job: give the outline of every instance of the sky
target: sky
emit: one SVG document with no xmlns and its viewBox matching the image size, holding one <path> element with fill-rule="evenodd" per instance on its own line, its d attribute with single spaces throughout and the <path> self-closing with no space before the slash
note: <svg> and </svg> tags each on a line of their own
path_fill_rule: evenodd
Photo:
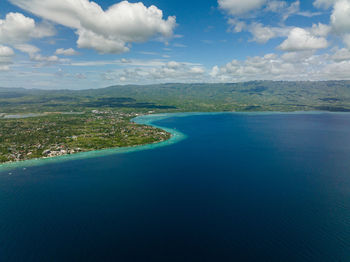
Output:
<svg viewBox="0 0 350 262">
<path fill-rule="evenodd" d="M 341 80 L 350 79 L 350 0 L 309 0 L 305 1 L 253 0 L 154 0 L 134 1 L 98 0 L 94 1 L 84 0 L 0 0 L 0 86 L 48 89 L 77 89 L 100 88 L 113 85 L 171 83 L 212 83 L 239 82 L 257 80 Z"/>
</svg>

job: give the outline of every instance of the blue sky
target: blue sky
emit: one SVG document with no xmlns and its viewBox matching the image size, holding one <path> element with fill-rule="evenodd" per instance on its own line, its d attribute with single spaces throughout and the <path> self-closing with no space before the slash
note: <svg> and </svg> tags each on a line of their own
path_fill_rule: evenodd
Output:
<svg viewBox="0 0 350 262">
<path fill-rule="evenodd" d="M 0 3 L 0 86 L 11 87 L 58 89 L 66 88 L 73 89 L 98 88 L 119 84 L 145 84 L 175 82 L 235 82 L 255 80 L 311 80 L 350 79 L 350 0 L 281 1 L 277 0 L 252 0 L 170 1 L 166 0 L 124 1 L 100 0 L 93 2 L 86 0 L 5 0 Z"/>
</svg>

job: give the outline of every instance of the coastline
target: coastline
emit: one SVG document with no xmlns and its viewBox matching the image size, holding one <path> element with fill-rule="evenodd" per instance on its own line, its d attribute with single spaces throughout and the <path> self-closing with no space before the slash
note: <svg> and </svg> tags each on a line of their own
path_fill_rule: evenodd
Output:
<svg viewBox="0 0 350 262">
<path fill-rule="evenodd" d="M 86 159 L 111 155 L 125 153 L 129 153 L 157 148 L 177 143 L 185 139 L 186 135 L 174 129 L 164 127 L 154 124 L 154 122 L 173 117 L 181 117 L 201 115 L 235 114 L 249 115 L 253 116 L 258 115 L 282 115 L 305 114 L 344 114 L 342 115 L 350 114 L 349 112 L 314 111 L 293 111 L 289 112 L 269 111 L 264 111 L 258 112 L 199 112 L 165 113 L 145 115 L 140 115 L 130 121 L 140 124 L 147 125 L 162 129 L 171 134 L 170 139 L 160 142 L 149 144 L 138 145 L 129 147 L 110 148 L 99 150 L 94 150 L 52 157 L 46 157 L 6 163 L 0 164 L 0 172 L 8 172 L 20 168 L 26 168 L 60 162 L 75 160 Z"/>
<path fill-rule="evenodd" d="M 99 150 L 94 150 L 83 152 L 52 157 L 46 157 L 20 161 L 12 162 L 7 162 L 0 165 L 0 172 L 8 172 L 16 169 L 23 168 L 23 169 L 31 167 L 67 161 L 85 159 L 100 157 L 116 154 L 125 153 L 130 153 L 139 151 L 148 150 L 169 145 L 174 144 L 186 138 L 184 134 L 178 131 L 173 129 L 167 128 L 153 124 L 154 122 L 174 116 L 175 114 L 168 113 L 164 114 L 142 115 L 130 120 L 138 124 L 148 125 L 154 127 L 163 129 L 165 131 L 170 133 L 171 135 L 170 139 L 160 142 L 149 144 L 138 145 L 127 147 L 111 148 Z"/>
</svg>

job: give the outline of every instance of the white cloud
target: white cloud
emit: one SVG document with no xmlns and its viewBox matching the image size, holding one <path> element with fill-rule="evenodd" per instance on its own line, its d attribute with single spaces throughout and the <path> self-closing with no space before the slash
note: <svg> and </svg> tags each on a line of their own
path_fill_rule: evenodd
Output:
<svg viewBox="0 0 350 262">
<path fill-rule="evenodd" d="M 149 83 L 179 82 L 199 82 L 208 77 L 205 68 L 200 65 L 194 65 L 191 63 L 180 62 L 174 61 L 165 62 L 161 65 L 157 66 L 145 67 L 130 67 L 124 68 L 109 72 L 104 73 L 102 76 L 104 80 L 113 81 L 120 81 L 124 83 L 138 83 L 142 84 Z"/>
<path fill-rule="evenodd" d="M 230 27 L 229 31 L 232 31 L 237 33 L 242 32 L 245 28 L 246 30 L 247 26 L 245 22 L 241 21 L 238 20 L 233 18 L 229 18 L 227 22 L 228 23 Z"/>
<path fill-rule="evenodd" d="M 61 59 L 55 55 L 48 56 L 44 56 L 39 53 L 41 50 L 35 46 L 28 44 L 17 44 L 19 45 L 15 45 L 15 48 L 20 51 L 24 53 L 28 54 L 31 61 L 36 62 L 36 67 L 40 67 L 55 64 L 61 62 L 67 62 L 69 61 L 65 59 Z"/>
<path fill-rule="evenodd" d="M 317 24 L 313 24 L 312 28 L 310 30 L 311 33 L 316 36 L 326 37 L 331 31 L 331 27 L 329 25 L 321 24 L 323 23 L 319 23 Z"/>
<path fill-rule="evenodd" d="M 0 46 L 0 57 L 12 57 L 14 54 L 13 48 L 12 50 L 10 47 L 4 46 Z"/>
<path fill-rule="evenodd" d="M 205 69 L 202 67 L 192 67 L 191 69 L 190 67 L 190 72 L 194 74 L 203 74 L 205 73 Z"/>
<path fill-rule="evenodd" d="M 333 4 L 338 0 L 315 0 L 317 1 L 313 1 L 315 2 L 313 3 L 315 7 L 320 8 L 328 9 L 329 8 L 332 6 L 333 6 Z"/>
<path fill-rule="evenodd" d="M 5 19 L 0 19 L 0 44 L 7 44 L 20 51 L 28 54 L 32 61 L 48 62 L 52 62 L 56 59 L 53 57 L 47 57 L 39 55 L 40 49 L 32 45 L 25 43 L 35 38 L 40 38 L 52 36 L 54 34 L 54 30 L 52 26 L 46 22 L 38 24 L 31 18 L 27 17 L 20 13 L 13 13 L 11 12 L 6 15 Z M 14 53 L 13 49 L 9 47 L 0 45 L 0 70 L 9 70 L 9 65 L 12 64 L 12 57 Z"/>
<path fill-rule="evenodd" d="M 173 15 L 163 20 L 163 12 L 155 6 L 145 7 L 142 2 L 136 3 L 131 3 L 125 1 L 112 5 L 105 11 L 96 3 L 85 0 L 48 0 L 44 1 L 40 0 L 9 0 L 14 4 L 41 17 L 67 27 L 75 29 L 78 36 L 77 47 L 84 48 L 94 49 L 101 53 L 121 53 L 129 50 L 129 43 L 146 41 L 152 37 L 159 35 L 166 37 L 171 37 L 176 24 L 176 19 Z"/>
<path fill-rule="evenodd" d="M 219 7 L 227 12 L 231 15 L 243 15 L 254 10 L 258 9 L 264 5 L 266 1 L 267 0 L 243 0 L 245 1 L 239 0 L 218 0 Z"/>
<path fill-rule="evenodd" d="M 30 55 L 33 55 L 41 51 L 40 50 L 40 49 L 35 46 L 28 44 L 18 44 L 14 46 L 16 47 L 15 48 L 20 51 L 24 53 L 26 53 Z"/>
<path fill-rule="evenodd" d="M 107 65 L 132 66 L 153 67 L 162 66 L 166 64 L 163 60 L 159 60 L 155 59 L 151 60 L 133 60 L 135 59 L 130 60 L 123 58 L 122 59 L 114 60 L 108 60 L 90 61 L 74 62 L 69 65 L 82 67 L 89 66 L 103 66 Z"/>
<path fill-rule="evenodd" d="M 10 64 L 12 64 L 12 59 L 14 55 L 14 50 L 9 47 L 0 45 L 0 71 L 6 71 L 10 69 Z"/>
<path fill-rule="evenodd" d="M 209 73 L 211 77 L 216 78 L 220 72 L 220 69 L 217 65 L 213 67 L 210 73 Z"/>
<path fill-rule="evenodd" d="M 273 1 L 268 1 L 264 10 L 264 11 L 277 13 L 281 15 L 282 19 L 283 22 L 287 20 L 290 16 L 295 15 L 297 15 L 307 17 L 311 17 L 320 15 L 323 13 L 319 12 L 301 11 L 300 10 L 300 1 L 298 0 L 289 4 L 288 3 L 287 1 L 281 1 L 271 0 Z"/>
<path fill-rule="evenodd" d="M 72 48 L 66 49 L 60 48 L 56 50 L 55 53 L 57 55 L 61 55 L 70 56 L 77 55 L 78 53 L 77 51 Z"/>
<path fill-rule="evenodd" d="M 311 50 L 292 52 L 287 52 L 280 55 L 272 53 L 261 56 L 249 57 L 244 60 L 234 60 L 222 66 L 215 65 L 210 71 L 201 65 L 194 65 L 190 63 L 172 61 L 157 65 L 144 67 L 145 66 L 129 67 L 127 63 L 125 68 L 123 68 L 103 74 L 103 79 L 108 81 L 121 82 L 131 84 L 141 84 L 173 82 L 198 82 L 239 82 L 257 80 L 292 80 L 296 81 L 303 80 L 331 80 L 350 79 L 349 72 L 350 68 L 350 51 L 346 49 L 334 50 L 334 54 L 316 54 L 316 51 Z M 344 59 L 347 56 L 349 59 Z"/>
<path fill-rule="evenodd" d="M 286 21 L 289 17 L 293 15 L 297 15 L 310 17 L 322 14 L 319 12 L 315 13 L 307 11 L 301 12 L 300 9 L 300 1 L 298 0 L 290 3 L 286 1 L 272 0 L 247 0 L 243 1 L 239 0 L 218 0 L 219 8 L 225 11 L 230 15 L 236 18 L 238 17 L 243 18 L 254 18 L 259 14 L 254 11 L 261 9 L 260 13 L 265 14 L 269 12 L 280 14 L 282 22 Z"/>
<path fill-rule="evenodd" d="M 350 36 L 349 38 L 350 30 L 350 0 L 337 0 L 334 6 L 330 20 L 331 20 L 332 31 L 336 34 L 342 37 L 345 44 L 346 45 L 350 48 Z"/>
<path fill-rule="evenodd" d="M 271 39 L 272 38 L 276 37 L 276 33 L 272 28 L 263 26 L 261 23 L 252 25 L 249 31 L 251 32 L 253 36 L 253 40 L 259 43 L 265 43 Z"/>
<path fill-rule="evenodd" d="M 288 71 L 289 75 L 287 79 L 293 78 L 297 74 L 299 74 L 303 72 L 300 70 L 291 63 L 286 62 L 274 54 L 269 54 L 262 57 L 252 57 L 248 58 L 244 61 L 234 60 L 224 66 L 220 67 L 213 67 L 211 75 L 220 81 L 225 82 L 247 81 L 251 80 L 268 79 L 276 79 L 283 78 Z"/>
<path fill-rule="evenodd" d="M 345 34 L 347 35 L 343 35 L 345 36 L 343 38 L 344 42 L 350 51 L 350 34 Z"/>
<path fill-rule="evenodd" d="M 172 69 L 176 69 L 180 67 L 181 65 L 181 63 L 175 61 L 171 61 L 166 64 L 166 68 Z"/>
<path fill-rule="evenodd" d="M 281 55 L 281 59 L 286 62 L 291 63 L 297 63 L 301 61 L 306 61 L 311 57 L 313 56 L 315 52 L 312 50 L 306 50 L 308 51 L 291 52 L 283 53 L 285 54 Z"/>
<path fill-rule="evenodd" d="M 266 6 L 265 11 L 270 12 L 278 13 L 281 15 L 282 19 L 283 22 L 287 20 L 290 16 L 295 15 L 297 15 L 307 17 L 312 17 L 317 16 L 323 14 L 320 12 L 300 11 L 300 1 L 298 0 L 289 4 L 285 1 L 269 1 Z"/>
<path fill-rule="evenodd" d="M 33 61 L 40 62 L 44 62 L 45 64 L 49 64 L 59 62 L 60 59 L 56 56 L 55 55 L 49 56 L 43 56 L 40 54 L 36 54 L 32 56 L 31 55 L 31 60 Z"/>
<path fill-rule="evenodd" d="M 265 43 L 273 38 L 280 37 L 296 37 L 297 32 L 291 32 L 296 28 L 286 27 L 288 26 L 275 27 L 265 26 L 260 23 L 254 23 L 248 26 L 247 25 L 247 29 L 253 36 L 253 41 L 260 43 Z M 314 25 L 310 28 L 306 28 L 299 32 L 299 34 L 304 34 L 302 38 L 305 38 L 305 31 L 308 36 L 306 37 L 325 37 L 331 32 L 331 27 L 327 25 L 321 23 L 316 24 L 312 24 Z M 310 48 L 305 48 L 308 49 Z"/>
<path fill-rule="evenodd" d="M 341 34 L 344 33 L 349 33 L 350 31 L 350 1 L 348 0 L 338 0 L 334 6 L 334 8 L 331 17 L 331 23 L 335 31 Z"/>
<path fill-rule="evenodd" d="M 286 26 L 284 22 L 292 15 L 311 17 L 321 14 L 322 13 L 315 13 L 307 11 L 302 13 L 300 10 L 300 2 L 299 0 L 289 3 L 286 1 L 273 0 L 269 1 L 263 1 L 261 5 L 255 5 L 256 9 L 260 8 L 259 14 L 256 12 L 249 16 L 242 16 L 238 15 L 228 18 L 228 23 L 230 27 L 228 31 L 239 33 L 243 31 L 247 31 L 251 33 L 253 37 L 251 40 L 263 44 L 274 38 L 281 37 L 287 37 L 294 27 Z M 328 35 L 331 30 L 331 27 L 320 23 L 314 26 L 310 30 L 309 28 L 305 29 L 312 34 L 312 37 L 324 37 Z M 275 13 L 281 17 L 281 19 L 277 26 L 268 25 L 258 22 L 257 15 L 265 16 L 270 12 Z M 244 5 L 245 1 L 234 2 L 228 1 L 230 3 L 240 4 Z"/>
<path fill-rule="evenodd" d="M 291 4 L 291 5 L 283 9 L 280 9 L 279 12 L 281 12 L 282 15 L 283 21 L 287 20 L 290 16 L 294 14 L 298 14 L 300 11 L 300 1 L 296 1 L 292 3 Z M 277 11 L 278 13 L 278 10 Z"/>
<path fill-rule="evenodd" d="M 287 2 L 283 1 L 269 1 L 266 6 L 266 10 L 269 11 L 274 12 L 278 12 L 283 9 L 287 7 Z"/>
<path fill-rule="evenodd" d="M 305 11 L 301 11 L 297 13 L 298 15 L 310 18 L 313 17 L 322 15 L 322 12 L 315 12 Z"/>
<path fill-rule="evenodd" d="M 4 20 L 0 20 L 0 43 L 5 44 L 14 44 L 23 43 L 28 41 L 33 38 L 40 38 L 54 35 L 54 31 L 48 23 L 39 25 L 35 23 L 34 19 L 26 17 L 20 13 L 11 13 L 13 12 L 7 14 Z"/>
<path fill-rule="evenodd" d="M 343 61 L 335 63 L 332 63 L 324 67 L 320 75 L 320 77 L 322 77 L 327 80 L 331 79 L 332 80 L 348 80 L 350 79 L 349 75 L 350 69 L 350 62 L 349 60 L 347 61 Z"/>
<path fill-rule="evenodd" d="M 279 46 L 280 49 L 286 51 L 297 51 L 310 50 L 326 48 L 328 47 L 328 42 L 326 41 L 328 40 L 323 37 L 318 37 L 313 35 L 308 31 L 302 28 L 297 27 L 293 29 L 292 29 L 289 34 L 287 39 Z"/>
<path fill-rule="evenodd" d="M 265 43 L 271 39 L 277 37 L 287 36 L 290 30 L 290 28 L 286 27 L 273 27 L 265 26 L 260 23 L 254 23 L 248 27 L 248 31 L 253 35 L 253 41 L 255 41 L 259 43 Z"/>
<path fill-rule="evenodd" d="M 102 54 L 111 53 L 122 53 L 127 52 L 131 49 L 125 45 L 127 44 L 123 40 L 117 39 L 112 39 L 103 35 L 94 33 L 95 32 L 83 29 L 80 29 L 76 32 L 79 36 L 77 43 L 78 47 L 81 48 L 93 49 L 97 51 Z"/>
<path fill-rule="evenodd" d="M 243 61 L 234 60 L 221 67 L 217 66 L 214 66 L 210 74 L 213 82 L 238 82 L 256 80 L 331 80 L 350 79 L 350 60 L 344 61 L 333 61 L 330 59 L 328 54 L 320 55 L 315 55 L 314 52 L 308 51 L 303 52 L 293 52 L 284 54 L 280 56 L 273 54 L 268 54 L 264 56 L 250 57 Z"/>
<path fill-rule="evenodd" d="M 347 49 L 345 48 L 341 48 L 343 49 L 336 50 L 336 51 L 332 57 L 333 60 L 338 61 L 345 61 L 350 60 L 350 51 Z"/>
</svg>

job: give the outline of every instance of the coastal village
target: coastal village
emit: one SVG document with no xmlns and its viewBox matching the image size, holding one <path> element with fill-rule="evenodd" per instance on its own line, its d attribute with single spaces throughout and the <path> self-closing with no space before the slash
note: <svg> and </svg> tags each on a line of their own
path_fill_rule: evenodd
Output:
<svg viewBox="0 0 350 262">
<path fill-rule="evenodd" d="M 0 163 L 19 161 L 36 158 L 46 158 L 59 156 L 100 149 L 141 145 L 143 144 L 160 142 L 170 138 L 170 134 L 160 129 L 149 126 L 140 125 L 131 121 L 140 114 L 133 112 L 129 113 L 117 112 L 110 110 L 91 110 L 91 112 L 75 114 L 51 113 L 44 116 L 23 118 L 8 119 L 4 118 L 5 114 L 2 114 L 0 129 Z M 147 113 L 153 113 L 152 110 Z"/>
</svg>

